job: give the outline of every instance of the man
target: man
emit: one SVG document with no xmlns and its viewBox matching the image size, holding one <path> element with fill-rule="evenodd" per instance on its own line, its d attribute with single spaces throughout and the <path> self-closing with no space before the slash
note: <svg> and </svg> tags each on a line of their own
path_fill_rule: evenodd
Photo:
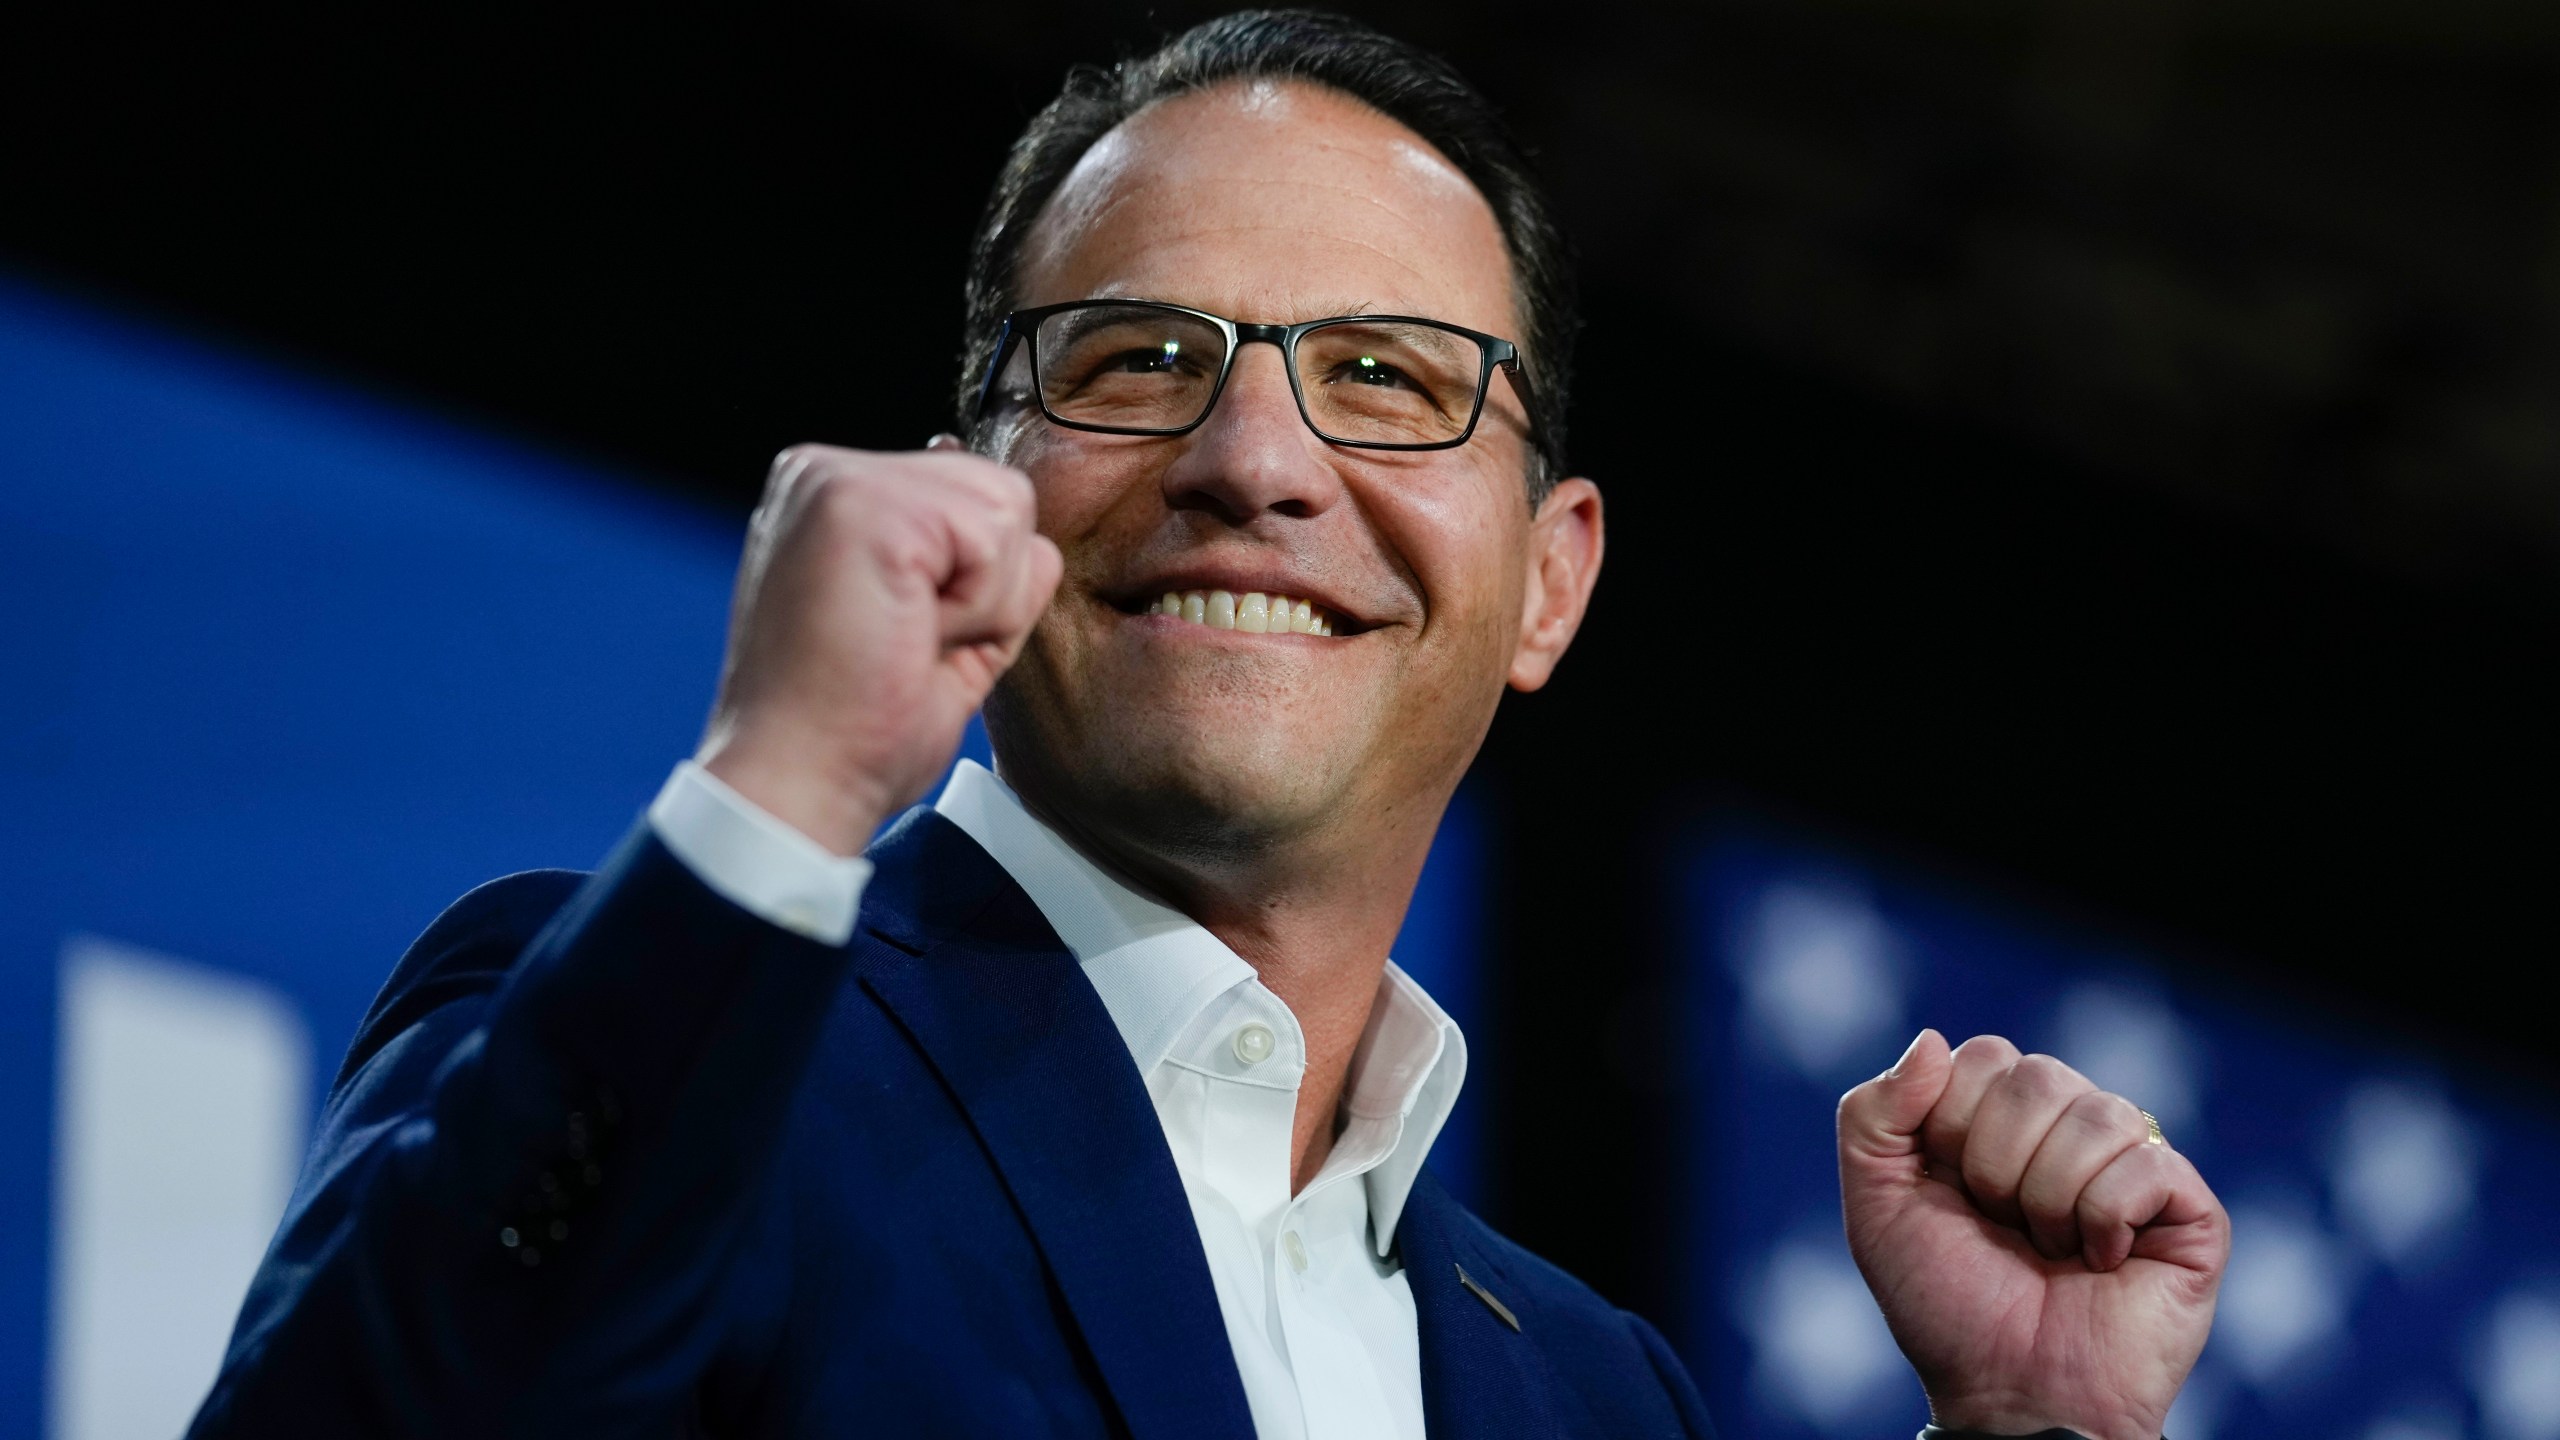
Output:
<svg viewBox="0 0 2560 1440">
<path fill-rule="evenodd" d="M 1081 75 L 1021 140 L 992 201 L 973 276 L 968 432 L 905 456 L 802 447 L 780 457 L 750 532 L 713 723 L 630 838 L 594 875 L 519 875 L 466 896 L 403 959 L 345 1061 L 306 1174 L 197 1428 L 198 1434 L 969 1434 L 1357 1436 L 1710 1433 L 1705 1407 L 1660 1337 L 1457 1208 L 1422 1165 L 1467 1068 L 1457 1028 L 1386 956 L 1437 823 L 1506 686 L 1544 685 L 1575 634 L 1603 555 L 1600 493 L 1560 463 L 1566 294 L 1544 210 L 1488 109 L 1436 61 L 1340 20 L 1282 13 L 1213 21 L 1110 76 Z M 1923 1033 L 1897 1067 L 1843 1099 L 1839 1134 L 1850 1243 L 1946 1427 L 2007 1435 L 2063 1426 L 2106 1440 L 2152 1438 L 2207 1329 L 2228 1226 L 2209 1190 L 2133 1108 L 2044 1057 Z M 932 809 L 910 811 L 982 704 L 999 769 L 961 768 Z"/>
</svg>

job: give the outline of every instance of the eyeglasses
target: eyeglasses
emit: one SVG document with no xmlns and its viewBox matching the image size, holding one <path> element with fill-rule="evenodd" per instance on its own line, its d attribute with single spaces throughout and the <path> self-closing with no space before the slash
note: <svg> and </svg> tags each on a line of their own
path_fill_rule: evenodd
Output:
<svg viewBox="0 0 2560 1440">
<path fill-rule="evenodd" d="M 1474 432 L 1494 370 L 1505 373 L 1526 404 L 1516 345 L 1507 340 L 1438 321 L 1392 314 L 1337 317 L 1287 325 L 1238 322 L 1190 308 L 1152 301 L 1091 300 L 1017 310 L 1005 318 L 974 412 L 983 418 L 1019 350 L 1029 377 L 1000 387 L 1007 399 L 1033 401 L 1047 420 L 1070 429 L 1117 434 L 1173 436 L 1203 424 L 1222 393 L 1240 345 L 1259 342 L 1281 347 L 1301 417 L 1318 436 L 1335 444 L 1385 450 L 1435 450 L 1463 445 Z"/>
</svg>

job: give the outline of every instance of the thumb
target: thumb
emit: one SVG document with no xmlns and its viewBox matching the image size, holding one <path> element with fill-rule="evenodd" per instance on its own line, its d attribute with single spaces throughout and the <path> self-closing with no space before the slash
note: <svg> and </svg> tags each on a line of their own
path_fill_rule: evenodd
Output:
<svg viewBox="0 0 2560 1440">
<path fill-rule="evenodd" d="M 1848 1091 L 1839 1103 L 1837 1121 L 1843 1187 L 1916 1178 L 1924 1162 L 1919 1130 L 1947 1089 L 1952 1073 L 1952 1056 L 1947 1040 L 1932 1027 L 1921 1031 L 1892 1068 Z"/>
</svg>

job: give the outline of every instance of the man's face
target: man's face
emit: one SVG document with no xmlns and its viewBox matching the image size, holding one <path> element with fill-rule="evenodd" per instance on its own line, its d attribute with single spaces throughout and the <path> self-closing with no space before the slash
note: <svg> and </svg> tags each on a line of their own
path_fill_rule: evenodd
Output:
<svg viewBox="0 0 2560 1440">
<path fill-rule="evenodd" d="M 1176 438 L 1085 433 L 1018 416 L 999 430 L 998 453 L 1035 479 L 1040 525 L 1066 560 L 1059 594 L 989 706 L 1007 772 L 1076 824 L 1142 836 L 1145 849 L 1217 853 L 1344 837 L 1366 827 L 1429 827 L 1480 742 L 1522 645 L 1532 536 L 1525 415 L 1509 382 L 1496 375 L 1475 437 L 1450 451 L 1388 452 L 1332 446 L 1301 421 L 1278 347 L 1241 346 L 1224 393 L 1200 428 Z M 1095 144 L 1054 196 L 1024 250 L 1020 305 L 1108 297 L 1164 300 L 1251 322 L 1286 322 L 1359 313 L 1419 315 L 1506 337 L 1520 334 L 1506 252 L 1491 209 L 1460 171 L 1403 126 L 1346 97 L 1299 85 L 1235 84 L 1155 105 Z M 1334 618 L 1332 636 L 1217 628 L 1158 611 L 1165 595 L 1222 591 L 1306 599 Z"/>
</svg>

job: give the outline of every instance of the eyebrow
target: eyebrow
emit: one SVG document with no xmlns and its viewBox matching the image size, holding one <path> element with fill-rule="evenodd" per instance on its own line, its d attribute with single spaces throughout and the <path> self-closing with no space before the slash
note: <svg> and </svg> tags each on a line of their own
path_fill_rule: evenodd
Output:
<svg viewBox="0 0 2560 1440">
<path fill-rule="evenodd" d="M 1303 316 L 1304 320 L 1344 318 L 1381 313 L 1402 313 L 1382 311 L 1374 302 L 1363 300 L 1352 302 L 1324 301 L 1324 305 L 1340 307 L 1321 309 Z M 1157 295 L 1141 294 L 1113 288 L 1086 297 L 1091 300 L 1140 301 L 1162 304 L 1183 304 Z M 1301 323 L 1297 321 L 1264 321 L 1241 316 L 1229 316 L 1241 323 Z M 1208 310 L 1207 306 L 1192 305 L 1188 308 Z"/>
<path fill-rule="evenodd" d="M 1453 357 L 1465 353 L 1476 353 L 1475 343 L 1444 329 L 1412 326 L 1396 326 L 1390 332 L 1398 342 L 1435 355 Z"/>
<path fill-rule="evenodd" d="M 1057 338 L 1063 341 L 1078 341 L 1098 332 L 1127 322 L 1112 315 L 1069 311 L 1064 318 L 1068 321 Z M 1120 300 L 1132 297 L 1103 296 L 1094 298 L 1102 300 Z"/>
</svg>

